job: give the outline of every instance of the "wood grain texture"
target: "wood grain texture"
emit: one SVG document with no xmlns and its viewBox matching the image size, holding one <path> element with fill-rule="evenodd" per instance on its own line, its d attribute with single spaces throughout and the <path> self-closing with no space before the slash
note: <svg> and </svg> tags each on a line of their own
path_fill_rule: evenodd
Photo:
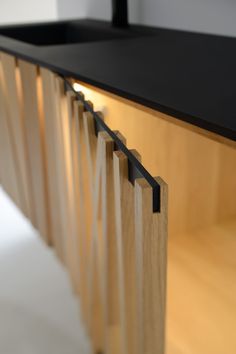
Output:
<svg viewBox="0 0 236 354">
<path fill-rule="evenodd" d="M 77 210 L 75 198 L 75 192 L 73 168 L 74 151 L 71 128 L 74 119 L 73 102 L 74 97 L 71 91 L 65 94 L 63 80 L 57 76 L 56 81 L 56 92 L 58 103 L 57 110 L 58 108 L 58 129 L 57 140 L 58 157 L 59 181 L 58 179 L 61 204 L 60 212 L 62 225 L 62 242 L 64 250 L 64 262 L 67 267 L 75 294 L 79 292 L 79 281 L 78 258 L 77 226 L 76 213 Z"/>
<path fill-rule="evenodd" d="M 45 169 L 44 136 L 43 138 L 44 128 L 40 108 L 40 103 L 38 95 L 38 90 L 39 80 L 36 66 L 21 60 L 18 63 L 20 72 L 22 88 L 22 95 L 23 113 L 26 136 L 26 141 L 29 160 L 31 179 L 32 186 L 33 212 L 33 223 L 39 231 L 46 243 L 50 243 L 50 221 L 48 204 L 47 199 L 47 183 Z"/>
<path fill-rule="evenodd" d="M 17 182 L 17 174 L 15 160 L 15 154 L 14 147 L 12 143 L 12 134 L 9 124 L 7 111 L 6 92 L 4 86 L 4 75 L 2 62 L 0 62 L 0 158 L 1 156 L 0 169 L 1 181 L 5 190 L 16 204 L 20 206 L 20 201 L 19 186 Z"/>
<path fill-rule="evenodd" d="M 48 185 L 48 204 L 50 209 L 51 223 L 51 238 L 57 254 L 60 260 L 63 261 L 65 256 L 64 254 L 63 233 L 63 228 L 60 210 L 61 206 L 59 175 L 60 172 L 58 159 L 60 160 L 58 142 L 59 126 L 58 107 L 60 102 L 56 93 L 56 81 L 55 74 L 44 68 L 40 68 L 40 75 L 42 83 L 42 93 L 43 116 L 45 129 L 44 130 L 45 147 L 46 157 L 46 169 Z"/>
<path fill-rule="evenodd" d="M 167 327 L 167 354 L 199 354 L 220 354 L 225 353 L 234 354 L 236 347 L 235 329 L 236 325 L 236 271 L 236 220 L 233 218 L 205 229 L 199 230 L 191 234 L 187 233 L 176 235 L 169 239 L 168 252 L 168 266 Z"/>
<path fill-rule="evenodd" d="M 107 340 L 107 353 L 120 353 L 121 349 L 121 332 L 119 298 L 118 275 L 118 258 L 115 223 L 115 211 L 114 188 L 113 158 L 114 142 L 108 134 L 104 131 L 99 133 L 99 138 L 101 141 L 102 163 L 101 186 L 102 224 L 102 232 L 104 255 L 103 263 L 104 289 L 106 307 L 106 312 Z M 116 133 L 121 140 L 125 143 L 125 139 L 117 130 Z"/>
<path fill-rule="evenodd" d="M 135 182 L 135 230 L 136 252 L 136 259 L 137 293 L 138 333 L 138 352 L 150 354 L 164 354 L 165 350 L 165 326 L 166 304 L 166 272 L 167 250 L 167 185 L 158 177 L 156 179 L 161 188 L 161 208 L 160 213 L 153 213 L 152 206 L 152 189 L 145 179 L 137 179 Z"/>
<path fill-rule="evenodd" d="M 85 96 L 93 102 L 95 108 L 103 106 L 105 110 L 105 121 L 111 129 L 120 131 L 127 138 L 127 146 L 138 150 L 142 157 L 142 163 L 152 175 L 160 175 L 165 180 L 169 187 L 169 230 L 171 234 L 194 231 L 212 225 L 229 217 L 236 217 L 236 204 L 231 196 L 236 194 L 236 150 L 236 144 L 229 144 L 224 140 L 215 140 L 210 134 L 203 134 L 189 124 L 179 123 L 179 121 L 159 112 L 147 108 L 90 86 L 81 84 Z"/>
<path fill-rule="evenodd" d="M 115 211 L 116 219 L 116 234 L 117 250 L 118 268 L 119 296 L 121 331 L 122 339 L 121 348 L 121 352 L 125 354 L 134 354 L 138 353 L 137 325 L 138 321 L 136 303 L 137 299 L 136 294 L 136 261 L 135 238 L 134 202 L 134 186 L 128 181 L 128 161 L 126 156 L 120 151 L 113 152 L 114 172 Z M 140 156 L 135 150 L 130 151 L 140 160 Z"/>
<path fill-rule="evenodd" d="M 2 84 L 4 88 L 4 103 L 6 108 L 7 120 L 9 128 L 12 149 L 14 156 L 14 163 L 15 167 L 19 198 L 18 205 L 22 211 L 26 216 L 30 215 L 30 193 L 28 173 L 27 154 L 26 155 L 25 136 L 24 127 L 22 123 L 22 115 L 19 89 L 18 84 L 18 70 L 15 58 L 9 55 L 3 53 L 1 54 L 2 76 Z"/>
<path fill-rule="evenodd" d="M 96 138 L 94 120 L 90 112 L 85 112 L 83 117 L 86 148 L 86 152 L 88 173 L 88 182 L 89 191 L 87 191 L 87 195 L 90 199 L 91 205 L 90 213 L 87 220 L 90 224 L 86 227 L 90 233 L 88 237 L 90 242 L 89 246 L 88 271 L 88 288 L 89 324 L 88 324 L 92 339 L 93 347 L 95 352 L 103 352 L 105 348 L 105 311 L 106 305 L 104 299 L 102 259 L 103 255 L 103 247 L 101 237 L 101 232 L 100 228 L 101 222 L 100 218 L 101 210 L 100 202 L 101 188 L 102 157 L 101 140 Z"/>
<path fill-rule="evenodd" d="M 77 294 L 79 293 L 79 266 L 78 257 L 79 253 L 78 246 L 78 230 L 79 230 L 77 213 L 78 211 L 78 202 L 76 198 L 76 186 L 77 182 L 76 178 L 78 165 L 77 164 L 76 148 L 76 144 L 74 132 L 75 124 L 74 106 L 75 94 L 71 91 L 66 92 L 66 99 L 68 115 L 68 136 L 65 137 L 68 142 L 68 147 L 66 142 L 67 149 L 68 153 L 67 160 L 68 184 L 67 182 L 68 187 L 69 217 L 71 225 L 71 233 L 67 235 L 69 255 L 69 261 L 71 264 L 71 272 L 72 280 L 74 284 L 74 289 Z M 66 119 L 65 115 L 62 119 Z"/>
</svg>

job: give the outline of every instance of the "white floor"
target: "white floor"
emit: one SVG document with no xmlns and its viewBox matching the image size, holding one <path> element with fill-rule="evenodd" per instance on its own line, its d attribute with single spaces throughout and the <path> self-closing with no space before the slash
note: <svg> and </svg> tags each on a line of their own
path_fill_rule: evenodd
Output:
<svg viewBox="0 0 236 354">
<path fill-rule="evenodd" d="M 0 187 L 0 354 L 90 354 L 89 344 L 79 319 L 79 307 L 78 300 L 73 297 L 67 274 L 56 258 L 52 251 L 43 244 L 37 233 L 20 213 Z"/>
</svg>

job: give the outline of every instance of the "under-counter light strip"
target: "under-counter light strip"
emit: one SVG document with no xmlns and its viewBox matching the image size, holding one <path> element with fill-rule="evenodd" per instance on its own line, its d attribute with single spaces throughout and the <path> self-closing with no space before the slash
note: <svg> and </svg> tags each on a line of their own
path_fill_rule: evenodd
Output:
<svg viewBox="0 0 236 354">
<path fill-rule="evenodd" d="M 77 99 L 83 103 L 86 111 L 89 111 L 93 116 L 95 120 L 96 126 L 96 131 L 106 131 L 109 135 L 114 141 L 116 150 L 120 150 L 127 156 L 128 162 L 128 174 L 129 180 L 134 186 L 136 178 L 144 178 L 149 183 L 152 188 L 153 194 L 153 212 L 160 212 L 160 206 L 161 202 L 160 197 L 160 186 L 157 182 L 144 167 L 139 161 L 130 151 L 117 136 L 106 124 L 100 117 L 98 113 L 94 111 L 90 105 L 84 98 L 73 86 L 68 79 L 61 75 L 58 75 L 64 80 L 65 86 L 66 91 L 70 90 L 73 91 Z"/>
</svg>

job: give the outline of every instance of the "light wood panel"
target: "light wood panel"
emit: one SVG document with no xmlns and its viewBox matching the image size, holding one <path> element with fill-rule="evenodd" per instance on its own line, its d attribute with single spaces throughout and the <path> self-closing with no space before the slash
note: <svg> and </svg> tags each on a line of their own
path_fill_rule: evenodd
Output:
<svg viewBox="0 0 236 354">
<path fill-rule="evenodd" d="M 113 165 L 113 160 L 114 142 L 106 132 L 99 132 L 99 139 L 101 139 L 101 152 L 103 157 L 102 164 L 101 196 L 102 210 L 102 228 L 103 254 L 103 265 L 104 287 L 104 293 L 105 297 L 104 300 L 106 304 L 106 311 L 105 315 L 107 335 L 107 340 L 106 347 L 107 353 L 119 353 L 121 350 L 120 316 L 119 307 L 118 272 L 117 247 L 116 241 L 115 224 L 114 188 Z"/>
<path fill-rule="evenodd" d="M 22 118 L 20 96 L 18 84 L 18 70 L 15 58 L 9 55 L 1 53 L 2 77 L 2 83 L 5 92 L 4 99 L 4 103 L 6 107 L 7 119 L 8 122 L 12 149 L 14 154 L 14 162 L 16 173 L 16 181 L 18 186 L 19 198 L 18 205 L 25 215 L 30 215 L 30 202 L 29 183 L 27 159 L 27 155 L 25 143 L 25 133 Z"/>
<path fill-rule="evenodd" d="M 236 290 L 234 286 L 236 275 L 234 260 L 236 252 L 234 242 L 236 234 L 235 224 L 236 216 L 236 147 L 234 143 L 201 131 L 158 112 L 150 110 L 94 88 L 81 85 L 86 97 L 93 101 L 95 109 L 104 106 L 105 122 L 113 129 L 118 129 L 126 136 L 128 147 L 135 147 L 140 151 L 144 165 L 154 175 L 158 173 L 168 182 L 170 198 L 169 203 L 169 227 L 170 231 L 168 261 L 167 334 L 166 354 L 219 353 L 225 352 L 234 353 L 236 347 L 234 337 L 234 333 L 236 313 L 234 299 L 236 299 Z"/>
<path fill-rule="evenodd" d="M 76 212 L 77 208 L 75 200 L 75 190 L 73 174 L 73 168 L 72 164 L 73 158 L 73 146 L 71 132 L 72 121 L 74 118 L 74 114 L 72 109 L 73 105 L 73 96 L 72 92 L 64 93 L 64 85 L 62 79 L 58 78 L 57 80 L 58 108 L 60 130 L 58 138 L 58 148 L 60 171 L 60 176 L 59 180 L 60 186 L 59 192 L 61 199 L 61 217 L 63 221 L 63 241 L 65 253 L 65 265 L 67 266 L 72 282 L 75 293 L 78 293 L 79 289 L 79 282 L 78 259 L 77 235 L 78 227 L 76 219 Z"/>
<path fill-rule="evenodd" d="M 44 149 L 44 141 L 43 137 L 44 129 L 42 118 L 40 111 L 40 103 L 38 93 L 39 78 L 36 66 L 21 60 L 18 61 L 19 66 L 22 88 L 23 115 L 26 134 L 26 140 L 30 169 L 32 185 L 33 213 L 32 222 L 38 229 L 45 242 L 50 243 L 50 221 L 49 210 L 47 200 L 47 184 L 45 171 L 46 167 Z"/>
<path fill-rule="evenodd" d="M 136 270 L 135 232 L 134 207 L 134 188 L 128 179 L 128 160 L 124 153 L 120 151 L 115 151 L 113 156 L 114 168 L 114 184 L 115 198 L 116 220 L 116 236 L 117 250 L 118 270 L 119 292 L 120 314 L 120 319 L 122 339 L 121 346 L 121 352 L 125 354 L 138 354 L 138 343 L 137 322 L 138 324 L 137 307 Z M 140 161 L 140 155 L 134 150 L 132 152 Z"/>
<path fill-rule="evenodd" d="M 137 269 L 136 273 L 137 281 L 137 306 L 136 310 L 138 314 L 138 353 L 159 354 L 164 353 L 165 347 L 165 326 L 166 304 L 166 271 L 167 249 L 167 186 L 160 178 L 156 178 L 161 188 L 161 204 L 160 213 L 153 213 L 152 206 L 152 189 L 145 179 L 137 179 L 135 183 L 135 224 L 136 258 L 136 265 Z"/>
<path fill-rule="evenodd" d="M 236 194 L 236 147 L 233 142 L 215 140 L 215 136 L 204 134 L 190 125 L 180 122 L 176 119 L 121 98 L 90 86 L 80 83 L 84 93 L 94 104 L 95 109 L 104 107 L 105 113 L 105 121 L 111 129 L 120 131 L 127 139 L 127 146 L 138 150 L 142 157 L 143 164 L 152 175 L 160 175 L 169 186 L 170 197 L 169 208 L 169 229 L 171 233 L 191 232 L 197 229 L 209 226 L 228 217 L 236 217 L 236 204 L 232 196 Z"/>
<path fill-rule="evenodd" d="M 199 354 L 220 354 L 225 353 L 234 354 L 236 349 L 236 340 L 235 336 L 236 318 L 236 219 L 229 220 L 195 232 L 176 235 L 170 239 L 168 250 L 168 278 L 167 315 L 167 354 Z"/>
<path fill-rule="evenodd" d="M 89 241 L 88 274 L 88 317 L 89 321 L 88 325 L 92 340 L 94 352 L 103 352 L 105 349 L 106 330 L 105 315 L 106 306 L 104 294 L 104 270 L 103 266 L 104 248 L 101 229 L 101 207 L 100 203 L 101 187 L 102 159 L 102 148 L 101 139 L 97 139 L 95 132 L 95 123 L 91 113 L 86 111 L 83 118 L 88 172 L 88 180 L 89 190 L 86 196 L 91 198 L 90 203 L 91 208 L 87 221 L 90 225 L 87 226 L 87 231 L 91 233 L 87 235 Z"/>
<path fill-rule="evenodd" d="M 90 176 L 87 155 L 87 145 L 85 137 L 85 126 L 83 121 L 84 105 L 74 100 L 75 122 L 75 129 L 77 145 L 78 173 L 77 191 L 79 200 L 79 251 L 80 289 L 80 300 L 83 319 L 87 327 L 90 328 L 89 292 L 89 262 L 91 247 L 91 234 L 92 206 L 92 193 L 90 183 Z"/>
<path fill-rule="evenodd" d="M 47 69 L 41 68 L 40 71 L 42 95 L 43 114 L 44 126 L 45 127 L 44 132 L 46 159 L 46 169 L 48 185 L 48 198 L 47 202 L 50 208 L 51 222 L 51 236 L 52 242 L 56 250 L 58 257 L 63 261 L 65 256 L 63 238 L 63 228 L 61 215 L 60 211 L 61 205 L 59 177 L 60 170 L 58 161 L 60 158 L 58 144 L 61 144 L 58 140 L 59 128 L 59 120 L 58 111 L 59 101 L 56 92 L 56 84 L 55 75 Z"/>
<path fill-rule="evenodd" d="M 1 181 L 4 188 L 11 197 L 16 204 L 19 205 L 20 201 L 19 186 L 17 182 L 17 174 L 15 162 L 15 153 L 14 147 L 12 143 L 12 137 L 11 130 L 9 124 L 7 111 L 6 92 L 4 86 L 4 75 L 2 61 L 0 63 L 0 155 L 1 159 L 0 164 L 0 169 Z"/>
</svg>

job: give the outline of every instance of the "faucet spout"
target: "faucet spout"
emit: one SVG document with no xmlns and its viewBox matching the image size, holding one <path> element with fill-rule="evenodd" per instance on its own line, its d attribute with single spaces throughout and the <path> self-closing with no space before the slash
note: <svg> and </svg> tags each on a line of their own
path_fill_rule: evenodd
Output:
<svg viewBox="0 0 236 354">
<path fill-rule="evenodd" d="M 128 27 L 128 5 L 127 1 L 129 0 L 112 0 L 112 25 L 115 27 Z"/>
</svg>

